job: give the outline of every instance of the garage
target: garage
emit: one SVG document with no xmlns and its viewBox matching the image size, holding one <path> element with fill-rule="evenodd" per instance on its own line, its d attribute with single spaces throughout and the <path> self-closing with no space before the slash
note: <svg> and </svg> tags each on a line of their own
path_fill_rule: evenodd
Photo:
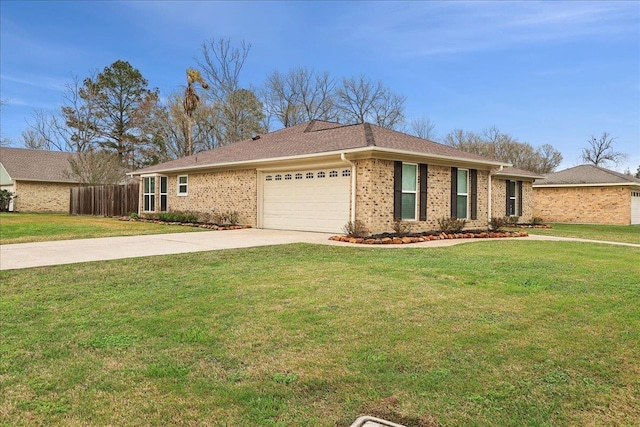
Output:
<svg viewBox="0 0 640 427">
<path fill-rule="evenodd" d="M 338 233 L 342 232 L 344 225 L 350 220 L 350 202 L 351 168 L 327 168 L 263 173 L 262 228 Z"/>
<path fill-rule="evenodd" d="M 631 224 L 633 225 L 640 224 L 640 191 L 631 191 Z"/>
</svg>

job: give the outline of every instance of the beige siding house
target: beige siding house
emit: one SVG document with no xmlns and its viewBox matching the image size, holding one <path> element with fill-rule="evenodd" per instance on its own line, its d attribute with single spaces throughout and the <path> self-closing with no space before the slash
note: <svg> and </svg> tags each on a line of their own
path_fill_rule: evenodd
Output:
<svg viewBox="0 0 640 427">
<path fill-rule="evenodd" d="M 0 147 L 0 188 L 13 192 L 17 196 L 9 210 L 28 212 L 69 212 L 70 188 L 77 186 L 77 182 L 67 176 L 69 168 L 69 160 L 75 154 L 66 152 L 58 152 L 7 147 Z"/>
<path fill-rule="evenodd" d="M 545 221 L 552 222 L 604 224 L 616 224 L 621 225 L 640 224 L 640 179 L 613 171 L 591 165 L 582 165 L 551 174 L 543 179 L 536 180 L 533 185 L 534 215 L 542 217 Z"/>
<path fill-rule="evenodd" d="M 215 149 L 140 170 L 130 174 L 141 178 L 140 211 L 142 215 L 165 211 L 238 212 L 242 223 L 261 228 L 315 231 L 339 233 L 347 222 L 359 220 L 373 233 L 392 231 L 395 219 L 413 224 L 413 231 L 438 229 L 438 219 L 453 217 L 467 219 L 467 228 L 486 228 L 493 209 L 505 215 L 505 195 L 500 206 L 490 200 L 495 178 L 501 180 L 504 189 L 509 178 L 523 183 L 518 206 L 522 207 L 522 217 L 530 216 L 531 209 L 530 190 L 531 174 L 495 175 L 508 164 L 447 146 L 369 124 L 347 125 L 322 121 L 311 121 Z"/>
</svg>

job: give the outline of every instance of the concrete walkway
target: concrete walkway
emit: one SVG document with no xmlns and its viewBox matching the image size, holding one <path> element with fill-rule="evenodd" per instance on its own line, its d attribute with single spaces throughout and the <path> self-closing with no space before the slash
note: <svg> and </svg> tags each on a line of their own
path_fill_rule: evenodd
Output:
<svg viewBox="0 0 640 427">
<path fill-rule="evenodd" d="M 397 249 L 406 248 L 442 247 L 477 241 L 486 241 L 486 239 L 457 239 L 432 241 L 407 245 L 356 245 L 328 240 L 332 234 L 323 233 L 254 229 L 242 229 L 243 230 L 197 232 L 136 236 L 100 238 L 1 245 L 0 246 L 0 270 L 6 270 L 85 262 L 205 251 L 298 243 L 306 243 L 348 246 L 346 247 Z M 505 239 L 559 241 L 563 240 L 613 244 L 640 247 L 638 244 L 633 244 L 530 235 L 529 237 L 511 238 Z"/>
</svg>

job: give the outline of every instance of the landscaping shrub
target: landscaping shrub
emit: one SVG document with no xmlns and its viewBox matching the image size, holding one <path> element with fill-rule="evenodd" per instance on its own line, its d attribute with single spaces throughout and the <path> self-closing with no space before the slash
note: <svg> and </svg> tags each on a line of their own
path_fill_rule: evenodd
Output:
<svg viewBox="0 0 640 427">
<path fill-rule="evenodd" d="M 514 226 L 518 224 L 519 222 L 520 217 L 518 216 L 506 216 L 504 217 L 505 225 L 508 226 Z"/>
<path fill-rule="evenodd" d="M 544 224 L 544 222 L 543 218 L 539 217 L 533 217 L 531 221 L 531 224 L 534 225 L 540 225 Z"/>
<path fill-rule="evenodd" d="M 194 213 L 184 212 L 164 212 L 158 214 L 158 219 L 162 221 L 168 222 L 189 223 L 198 223 L 198 215 Z"/>
<path fill-rule="evenodd" d="M 237 225 L 240 221 L 240 216 L 239 212 L 235 211 L 228 211 L 224 212 L 213 212 L 210 216 L 212 222 L 218 225 Z"/>
<path fill-rule="evenodd" d="M 10 204 L 12 200 L 13 200 L 17 197 L 14 193 L 9 191 L 5 189 L 1 190 L 0 191 L 0 210 L 1 212 L 5 212 L 9 211 Z"/>
<path fill-rule="evenodd" d="M 399 237 L 404 237 L 410 234 L 411 229 L 411 225 L 406 222 L 399 220 L 395 220 L 393 226 L 394 233 Z"/>
<path fill-rule="evenodd" d="M 365 237 L 370 233 L 363 222 L 359 220 L 354 221 L 350 221 L 345 225 L 343 229 L 346 235 L 350 237 L 357 237 L 355 238 Z"/>
<path fill-rule="evenodd" d="M 447 233 L 456 233 L 461 231 L 465 226 L 467 222 L 465 219 L 459 219 L 451 217 L 449 218 L 444 217 L 440 219 L 439 218 L 438 223 L 440 231 Z"/>
<path fill-rule="evenodd" d="M 506 223 L 504 218 L 496 217 L 492 217 L 490 221 L 489 222 L 489 229 L 493 231 L 499 231 L 504 227 Z"/>
</svg>

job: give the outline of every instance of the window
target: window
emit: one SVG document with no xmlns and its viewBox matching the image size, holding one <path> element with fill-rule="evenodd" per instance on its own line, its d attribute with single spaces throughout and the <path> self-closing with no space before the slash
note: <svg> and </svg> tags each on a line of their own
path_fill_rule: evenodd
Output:
<svg viewBox="0 0 640 427">
<path fill-rule="evenodd" d="M 282 179 L 282 175 L 278 174 L 276 175 L 275 176 L 275 180 L 277 181 L 281 181 Z"/>
<path fill-rule="evenodd" d="M 508 186 L 507 205 L 507 216 L 516 216 L 516 198 L 517 190 L 516 192 L 517 182 L 515 181 L 507 181 Z"/>
<path fill-rule="evenodd" d="M 306 174 L 306 178 L 308 179 L 312 179 L 314 178 L 314 174 L 311 172 L 307 172 Z"/>
<path fill-rule="evenodd" d="M 456 217 L 462 219 L 466 219 L 468 211 L 468 181 L 469 171 L 464 169 L 458 169 L 457 174 L 457 192 L 456 196 L 457 206 L 457 213 Z"/>
<path fill-rule="evenodd" d="M 296 173 L 295 175 L 295 179 L 298 180 L 302 179 L 303 177 L 302 173 Z"/>
<path fill-rule="evenodd" d="M 286 180 L 290 180 L 292 179 L 292 175 L 290 174 L 285 174 L 285 175 L 284 179 Z"/>
<path fill-rule="evenodd" d="M 160 211 L 165 212 L 168 210 L 168 177 L 160 177 Z"/>
<path fill-rule="evenodd" d="M 187 195 L 188 193 L 188 176 L 184 175 L 186 176 L 178 176 L 177 180 L 178 182 L 178 195 Z"/>
<path fill-rule="evenodd" d="M 325 178 L 326 174 L 325 176 L 325 172 L 322 171 L 317 173 L 317 178 Z"/>
<path fill-rule="evenodd" d="M 401 220 L 416 220 L 417 187 L 417 164 L 408 164 L 402 163 L 402 195 Z"/>
<path fill-rule="evenodd" d="M 143 205 L 143 210 L 147 212 L 155 212 L 155 177 L 143 177 L 143 196 L 144 202 L 143 200 L 144 207 Z"/>
<path fill-rule="evenodd" d="M 272 175 L 267 175 L 266 177 L 266 181 L 272 181 L 273 179 Z"/>
<path fill-rule="evenodd" d="M 346 169 L 342 171 L 342 175 L 343 177 L 347 177 L 351 176 L 351 171 L 350 169 Z"/>
<path fill-rule="evenodd" d="M 333 170 L 329 172 L 329 177 L 337 177 L 338 175 L 338 171 L 334 170 Z"/>
</svg>

